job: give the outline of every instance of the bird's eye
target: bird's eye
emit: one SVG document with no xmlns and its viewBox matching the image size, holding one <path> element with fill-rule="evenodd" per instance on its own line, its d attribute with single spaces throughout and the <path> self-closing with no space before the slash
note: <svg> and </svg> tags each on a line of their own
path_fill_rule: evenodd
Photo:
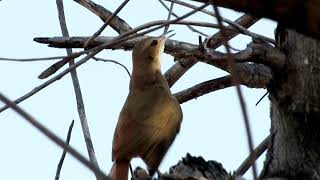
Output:
<svg viewBox="0 0 320 180">
<path fill-rule="evenodd" d="M 151 46 L 155 46 L 159 43 L 158 42 L 157 40 L 153 40 L 151 44 Z"/>
</svg>

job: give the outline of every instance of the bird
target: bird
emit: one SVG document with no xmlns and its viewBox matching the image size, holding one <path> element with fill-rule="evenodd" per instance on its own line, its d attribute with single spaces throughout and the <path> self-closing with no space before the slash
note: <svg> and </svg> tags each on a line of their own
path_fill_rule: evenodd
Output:
<svg viewBox="0 0 320 180">
<path fill-rule="evenodd" d="M 161 72 L 161 55 L 163 54 L 165 43 L 168 38 L 163 35 L 159 37 L 148 37 L 137 42 L 134 47 L 132 54 L 133 68 L 129 88 L 129 93 L 120 113 L 114 134 L 112 146 L 112 155 L 113 167 L 112 178 L 116 180 L 127 180 L 130 161 L 133 158 L 140 157 L 147 166 L 149 174 L 152 177 L 158 168 L 162 160 L 175 138 L 179 131 L 183 116 L 182 110 L 178 101 L 171 92 L 167 82 Z"/>
</svg>

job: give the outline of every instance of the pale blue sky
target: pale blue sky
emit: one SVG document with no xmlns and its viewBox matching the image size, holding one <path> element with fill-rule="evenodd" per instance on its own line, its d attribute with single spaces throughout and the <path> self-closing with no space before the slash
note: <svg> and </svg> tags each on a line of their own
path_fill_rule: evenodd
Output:
<svg viewBox="0 0 320 180">
<path fill-rule="evenodd" d="M 248 155 L 247 142 L 238 100 L 234 88 L 228 88 L 198 98 L 182 105 L 184 116 L 181 131 L 160 167 L 161 171 L 167 171 L 169 167 L 175 164 L 188 152 L 196 156 L 202 155 L 206 160 L 215 160 L 221 162 L 227 171 L 234 171 Z M 121 67 L 110 63 L 96 62 L 92 60 L 81 66 L 78 70 L 86 110 L 95 149 L 99 164 L 104 171 L 108 172 L 111 166 L 111 146 L 114 128 L 120 111 L 128 92 L 129 77 Z M 0 114 L 0 179 L 53 179 L 62 150 L 32 127 L 23 119 L 11 110 L 7 110 Z M 61 36 L 55 1 L 33 0 L 29 1 L 13 0 L 2 0 L 0 4 L 1 39 L 0 48 L 0 57 L 25 58 L 65 55 L 65 50 L 51 48 L 33 41 L 33 37 L 48 36 Z M 75 98 L 70 75 L 66 76 L 30 98 L 21 104 L 22 107 L 62 138 L 65 139 L 70 122 L 74 119 L 75 123 L 70 144 L 87 157 L 87 153 L 76 108 Z M 25 63 L 0 61 L 0 92 L 14 99 L 26 93 L 45 81 L 37 79 L 38 74 L 51 65 L 54 61 Z M 266 97 L 256 108 L 255 103 L 267 90 L 250 89 L 243 87 L 255 143 L 260 143 L 268 134 L 270 125 L 269 110 L 269 102 Z M 65 1 L 65 10 L 70 36 L 91 35 L 103 24 L 99 18 L 73 1 Z M 133 27 L 148 21 L 166 19 L 167 13 L 157 0 L 143 1 L 131 0 L 119 15 Z M 198 63 L 181 78 L 172 89 L 174 93 L 209 79 L 218 78 L 226 73 L 205 64 Z M 65 160 L 60 179 L 75 179 L 84 180 L 95 179 L 91 172 L 72 157 L 68 155 Z M 116 60 L 124 64 L 131 70 L 131 51 L 117 51 L 105 50 L 99 57 Z M 198 44 L 198 35 L 185 27 L 171 26 L 176 34 L 173 39 L 194 43 Z M 263 20 L 255 24 L 250 30 L 273 38 L 273 31 L 276 24 L 268 20 Z M 244 49 L 251 38 L 241 36 L 231 41 L 233 47 Z M 114 1 L 96 0 L 95 2 L 112 11 L 123 1 Z M 162 68 L 164 73 L 174 63 L 172 56 L 164 55 Z M 189 18 L 195 20 L 214 22 L 214 18 L 202 14 Z M 222 15 L 233 20 L 241 14 L 228 10 L 223 10 Z M 175 4 L 174 9 L 177 14 L 181 15 L 189 10 Z M 107 28 L 102 35 L 117 35 L 113 30 Z M 208 34 L 213 34 L 217 30 L 201 28 Z M 143 165 L 140 160 L 133 160 L 133 166 Z M 259 170 L 262 166 L 264 156 L 259 161 Z M 153 35 L 160 35 L 156 31 Z M 212 11 L 212 6 L 207 9 Z M 252 176 L 247 174 L 248 179 Z"/>
</svg>

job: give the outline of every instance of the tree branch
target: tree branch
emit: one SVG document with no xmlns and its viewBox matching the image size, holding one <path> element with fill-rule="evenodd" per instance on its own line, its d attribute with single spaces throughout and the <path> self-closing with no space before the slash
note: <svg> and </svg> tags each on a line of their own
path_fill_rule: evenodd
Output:
<svg viewBox="0 0 320 180">
<path fill-rule="evenodd" d="M 84 138 L 86 145 L 90 161 L 93 165 L 99 168 L 98 162 L 95 153 L 91 137 L 88 123 L 86 115 L 85 110 L 82 94 L 78 77 L 76 69 L 74 69 L 70 72 L 72 80 L 77 102 L 77 108 L 80 120 Z M 56 0 L 60 25 L 62 33 L 64 37 L 69 37 L 69 35 L 65 19 L 64 11 L 63 2 L 62 0 Z M 72 49 L 68 48 L 67 50 L 66 48 L 67 54 L 69 57 L 72 53 Z M 74 64 L 74 59 L 69 60 L 69 66 L 75 65 Z M 99 175 L 95 173 L 97 180 L 99 180 Z"/>
<path fill-rule="evenodd" d="M 130 0 L 125 0 L 115 11 L 110 17 L 109 15 L 109 17 L 105 22 L 101 28 L 96 32 L 85 42 L 84 47 L 85 49 L 90 43 L 90 42 L 100 35 L 105 28 L 109 25 L 113 18 L 115 18 L 115 17 L 129 1 Z"/>
<path fill-rule="evenodd" d="M 236 73 L 239 78 L 240 84 L 246 86 L 250 88 L 266 88 L 272 77 L 271 72 L 269 68 L 263 65 L 255 64 L 241 63 L 236 64 L 238 73 Z M 230 87 L 237 84 L 230 79 L 233 78 L 229 75 L 223 77 L 203 82 L 174 94 L 178 100 L 181 104 L 193 99 L 197 98 L 203 95 L 219 90 Z"/>
<path fill-rule="evenodd" d="M 56 172 L 55 180 L 59 180 L 62 167 L 64 160 L 66 156 L 67 151 L 64 149 L 58 164 Z M 72 120 L 71 124 L 70 124 L 66 140 L 66 144 L 69 145 L 71 137 L 71 135 L 74 123 L 74 120 Z"/>
<path fill-rule="evenodd" d="M 190 25 L 187 25 L 188 28 L 193 32 L 195 32 L 199 34 L 204 36 L 208 36 L 208 35 L 196 29 Z M 168 11 L 170 10 L 168 6 L 161 0 L 159 0 L 160 4 Z M 179 17 L 176 13 L 172 12 L 173 13 L 171 14 L 177 18 Z"/>
<path fill-rule="evenodd" d="M 95 14 L 100 17 L 103 22 L 106 22 L 109 17 L 112 16 L 113 13 L 106 9 L 104 7 L 97 4 L 90 0 L 73 0 L 89 10 Z M 131 28 L 132 30 L 131 26 L 122 19 L 117 16 L 116 16 L 110 21 L 109 25 L 116 31 L 120 34 L 130 30 Z"/>
<path fill-rule="evenodd" d="M 180 104 L 184 103 L 190 100 L 201 96 L 208 93 L 221 89 L 227 88 L 233 86 L 234 84 L 230 75 L 207 81 L 201 83 L 187 89 L 174 94 L 175 98 L 176 97 Z"/>
<path fill-rule="evenodd" d="M 254 150 L 244 161 L 238 168 L 235 172 L 237 175 L 242 176 L 244 175 L 251 166 L 261 155 L 264 151 L 268 148 L 271 137 L 269 134 Z"/>
</svg>

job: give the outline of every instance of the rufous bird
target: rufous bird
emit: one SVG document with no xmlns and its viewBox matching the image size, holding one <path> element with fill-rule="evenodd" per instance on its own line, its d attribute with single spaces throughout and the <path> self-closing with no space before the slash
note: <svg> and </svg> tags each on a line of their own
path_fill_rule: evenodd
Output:
<svg viewBox="0 0 320 180">
<path fill-rule="evenodd" d="M 180 129 L 180 125 L 182 121 L 183 114 L 179 102 L 172 94 L 166 80 L 161 72 L 160 64 L 161 58 L 164 48 L 165 42 L 167 38 L 164 35 L 160 37 L 148 37 L 138 42 L 134 47 L 132 55 L 133 65 L 132 75 L 130 83 L 129 93 L 125 103 L 120 113 L 117 125 L 114 134 L 112 152 L 112 159 L 114 162 L 112 177 L 117 180 L 127 180 L 130 161 L 132 158 L 139 157 L 144 161 L 148 168 L 149 174 L 152 177 L 157 170 L 162 160 L 175 138 Z"/>
</svg>

